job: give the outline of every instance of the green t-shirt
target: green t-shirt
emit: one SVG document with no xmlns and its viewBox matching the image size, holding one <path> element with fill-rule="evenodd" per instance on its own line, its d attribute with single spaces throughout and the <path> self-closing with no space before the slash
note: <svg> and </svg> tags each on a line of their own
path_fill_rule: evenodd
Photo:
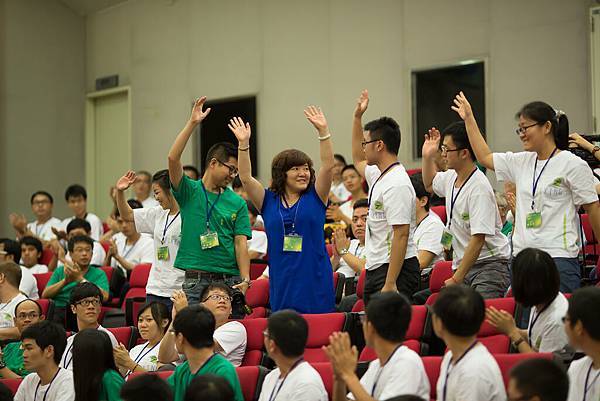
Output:
<svg viewBox="0 0 600 401">
<path fill-rule="evenodd" d="M 109 284 L 106 275 L 103 270 L 97 267 L 90 265 L 84 277 L 88 281 L 93 283 L 103 290 L 109 292 Z M 76 282 L 72 282 L 65 285 L 53 299 L 56 307 L 64 308 L 68 305 L 71 293 L 73 289 L 78 283 Z M 60 266 L 56 268 L 46 286 L 50 286 L 57 283 L 65 278 L 64 270 L 64 266 Z"/>
<path fill-rule="evenodd" d="M 116 371 L 112 369 L 108 369 L 103 375 L 102 380 L 99 397 L 98 401 L 121 401 L 120 394 L 121 388 L 125 382 L 122 376 Z"/>
<path fill-rule="evenodd" d="M 200 375 L 207 374 L 213 374 L 224 377 L 229 383 L 233 389 L 236 401 L 244 401 L 239 380 L 235 368 L 226 358 L 219 354 L 214 354 L 194 375 L 190 371 L 188 361 L 186 361 L 177 367 L 174 372 L 167 380 L 173 391 L 174 397 L 174 401 L 183 401 L 185 396 L 186 389 L 194 378 Z"/>
<path fill-rule="evenodd" d="M 203 270 L 208 272 L 223 273 L 231 275 L 239 275 L 239 270 L 235 256 L 234 239 L 236 235 L 244 235 L 251 239 L 251 229 L 246 202 L 228 187 L 220 195 L 205 190 L 201 181 L 193 181 L 184 175 L 177 190 L 171 189 L 180 207 L 181 215 L 181 240 L 174 266 L 181 269 Z M 209 224 L 211 232 L 218 234 L 219 246 L 202 250 L 200 236 L 207 233 L 206 225 L 207 213 L 212 208 Z M 206 193 L 208 195 L 209 209 L 207 209 Z"/>
<path fill-rule="evenodd" d="M 22 341 L 17 342 L 12 342 L 7 344 L 2 350 L 4 358 L 7 368 L 11 370 L 14 373 L 22 377 L 27 376 L 30 372 L 24 368 L 23 357 L 23 352 L 21 348 Z"/>
</svg>

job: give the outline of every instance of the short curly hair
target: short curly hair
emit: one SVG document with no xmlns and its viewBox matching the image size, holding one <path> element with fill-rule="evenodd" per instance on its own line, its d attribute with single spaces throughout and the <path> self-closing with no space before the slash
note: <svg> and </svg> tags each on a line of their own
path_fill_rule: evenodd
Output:
<svg viewBox="0 0 600 401">
<path fill-rule="evenodd" d="M 296 166 L 308 165 L 310 172 L 310 176 L 309 185 L 307 189 L 314 185 L 315 181 L 315 172 L 312 159 L 305 153 L 296 149 L 289 149 L 281 152 L 273 158 L 271 169 L 272 173 L 272 182 L 270 188 L 272 191 L 279 195 L 283 195 L 285 191 L 286 177 L 287 171 Z"/>
</svg>

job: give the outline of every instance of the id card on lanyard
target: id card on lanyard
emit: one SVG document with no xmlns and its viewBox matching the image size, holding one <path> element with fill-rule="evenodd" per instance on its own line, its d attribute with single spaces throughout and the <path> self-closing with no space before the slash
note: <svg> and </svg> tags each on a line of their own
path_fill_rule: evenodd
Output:
<svg viewBox="0 0 600 401">
<path fill-rule="evenodd" d="M 281 201 L 278 205 L 278 210 L 281 218 L 282 226 L 284 236 L 283 241 L 283 252 L 302 252 L 303 239 L 302 235 L 296 233 L 295 229 L 295 225 L 298 211 L 300 207 L 300 203 L 302 199 L 301 195 L 296 204 L 296 208 L 292 225 L 291 230 L 288 234 L 286 231 L 285 224 L 283 216 L 281 212 Z M 287 201 L 283 195 L 282 198 L 285 203 L 289 212 L 290 207 Z"/>
<path fill-rule="evenodd" d="M 552 158 L 555 154 L 558 148 L 555 148 L 550 155 L 546 162 L 541 169 L 540 174 L 536 177 L 536 172 L 538 160 L 538 157 L 536 156 L 533 172 L 532 185 L 532 193 L 531 212 L 526 215 L 526 228 L 529 229 L 536 228 L 540 228 L 542 224 L 542 216 L 540 211 L 535 206 L 535 198 L 539 181 L 546 167 Z"/>
<path fill-rule="evenodd" d="M 202 181 L 200 181 L 202 186 L 205 197 L 206 203 L 206 233 L 200 236 L 200 240 L 201 248 L 204 250 L 210 249 L 219 246 L 219 240 L 217 232 L 211 232 L 210 227 L 210 218 L 214 209 L 220 198 L 222 192 L 219 192 L 217 198 L 212 205 L 210 204 L 207 191 Z"/>
<path fill-rule="evenodd" d="M 157 259 L 161 261 L 168 261 L 170 257 L 168 245 L 164 245 L 166 234 L 169 228 L 179 216 L 180 212 L 179 211 L 169 223 L 169 218 L 168 214 L 167 214 L 161 240 L 161 246 L 157 248 Z"/>
</svg>

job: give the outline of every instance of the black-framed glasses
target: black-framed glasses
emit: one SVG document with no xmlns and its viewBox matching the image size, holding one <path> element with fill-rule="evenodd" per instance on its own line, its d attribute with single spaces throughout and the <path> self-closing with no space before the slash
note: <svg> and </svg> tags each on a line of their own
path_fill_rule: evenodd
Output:
<svg viewBox="0 0 600 401">
<path fill-rule="evenodd" d="M 441 145 L 440 148 L 441 152 L 444 153 L 454 152 L 466 149 L 465 147 L 461 148 L 451 149 L 449 148 L 445 145 Z"/>
<path fill-rule="evenodd" d="M 365 148 L 367 144 L 383 140 L 381 139 L 371 139 L 373 140 L 365 141 L 363 140 L 361 143 L 363 149 Z"/>
<path fill-rule="evenodd" d="M 87 298 L 89 299 L 84 299 L 79 301 L 74 304 L 76 305 L 80 305 L 84 307 L 87 307 L 91 305 L 96 307 L 100 305 L 101 303 L 101 301 L 97 298 Z"/>
<path fill-rule="evenodd" d="M 205 302 L 210 299 L 210 300 L 217 301 L 217 302 L 222 300 L 225 301 L 231 302 L 232 300 L 233 299 L 229 296 L 227 295 L 214 294 L 210 295 L 203 300 L 203 302 Z"/>
<path fill-rule="evenodd" d="M 527 130 L 528 129 L 534 126 L 539 125 L 541 124 L 539 123 L 535 123 L 530 125 L 522 127 L 519 127 L 515 129 L 516 134 L 519 135 L 524 134 Z"/>
<path fill-rule="evenodd" d="M 214 159 L 218 161 L 217 162 L 226 167 L 229 169 L 229 174 L 235 176 L 239 175 L 238 168 L 232 165 L 230 165 L 218 159 Z"/>
<path fill-rule="evenodd" d="M 34 312 L 26 313 L 22 312 L 17 315 L 17 319 L 23 320 L 27 318 L 32 319 L 38 318 L 40 316 L 38 312 Z"/>
</svg>

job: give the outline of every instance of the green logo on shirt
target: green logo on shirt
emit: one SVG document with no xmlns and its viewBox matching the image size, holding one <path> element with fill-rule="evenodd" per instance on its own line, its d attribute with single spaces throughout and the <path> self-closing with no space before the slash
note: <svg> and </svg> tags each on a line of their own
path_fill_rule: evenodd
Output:
<svg viewBox="0 0 600 401">
<path fill-rule="evenodd" d="M 237 218 L 237 213 L 233 213 L 231 216 L 231 219 L 234 223 Z"/>
<path fill-rule="evenodd" d="M 555 187 L 560 187 L 563 181 L 563 178 L 561 177 L 555 178 L 551 185 Z"/>
<path fill-rule="evenodd" d="M 382 211 L 383 209 L 383 202 L 379 201 L 375 201 L 374 206 L 375 210 L 378 211 Z"/>
<path fill-rule="evenodd" d="M 156 355 L 155 357 L 154 355 L 150 357 L 150 361 L 152 364 L 156 364 L 158 363 L 158 359 Z"/>
<path fill-rule="evenodd" d="M 470 220 L 470 216 L 469 213 L 463 213 L 461 216 L 462 220 L 464 221 L 468 221 Z"/>
</svg>

